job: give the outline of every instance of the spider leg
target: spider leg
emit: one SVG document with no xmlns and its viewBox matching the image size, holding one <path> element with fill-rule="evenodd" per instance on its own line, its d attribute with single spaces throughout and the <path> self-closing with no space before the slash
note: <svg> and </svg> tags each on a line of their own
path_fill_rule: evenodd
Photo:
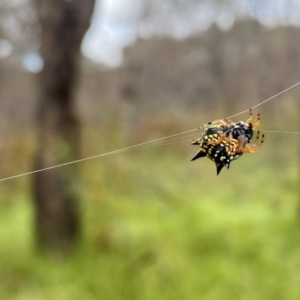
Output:
<svg viewBox="0 0 300 300">
<path fill-rule="evenodd" d="M 241 152 L 243 152 L 244 148 L 245 150 L 246 144 L 246 140 L 244 136 L 239 136 L 237 140 L 238 141 L 237 146 L 238 150 Z"/>
<path fill-rule="evenodd" d="M 258 149 L 259 150 L 260 150 L 264 142 L 264 136 L 265 138 L 264 133 L 261 138 L 260 140 L 260 133 L 258 130 L 255 144 Z"/>
<path fill-rule="evenodd" d="M 231 125 L 235 125 L 235 121 L 234 123 L 231 119 L 225 119 L 226 122 Z"/>
<path fill-rule="evenodd" d="M 254 130 L 259 126 L 260 120 L 260 114 L 258 114 L 258 118 L 256 123 L 254 125 L 253 123 L 252 129 Z"/>
<path fill-rule="evenodd" d="M 249 117 L 247 121 L 245 122 L 248 124 L 252 123 L 253 115 L 251 107 L 249 110 Z"/>
<path fill-rule="evenodd" d="M 222 134 L 217 140 L 213 141 L 209 141 L 208 144 L 213 145 L 213 146 L 221 144 L 223 141 L 227 139 L 226 136 L 226 134 Z"/>
<path fill-rule="evenodd" d="M 214 125 L 220 125 L 221 127 L 225 127 L 229 124 L 226 123 L 227 119 L 218 119 L 220 120 L 216 120 L 211 123 Z"/>
<path fill-rule="evenodd" d="M 251 124 L 253 119 L 253 116 L 252 109 L 249 109 L 249 115 L 250 115 L 247 121 L 246 122 L 247 124 Z M 260 114 L 258 114 L 258 119 L 256 123 L 254 124 L 253 124 L 252 128 L 253 130 L 257 128 L 259 126 L 260 120 Z"/>
<path fill-rule="evenodd" d="M 255 144 L 248 145 L 246 146 L 242 149 L 241 150 L 242 153 L 254 153 L 259 152 L 264 142 L 264 133 L 262 136 L 261 140 L 259 139 L 260 135 L 259 131 L 258 131 Z"/>
<path fill-rule="evenodd" d="M 261 131 L 257 131 L 256 139 L 254 144 L 258 147 L 259 146 L 260 132 Z"/>
<path fill-rule="evenodd" d="M 226 119 L 218 119 L 220 120 L 211 121 L 199 127 L 199 128 L 203 128 L 207 127 L 211 125 L 220 125 L 220 127 L 225 127 L 229 124 L 226 123 Z"/>
<path fill-rule="evenodd" d="M 263 145 L 264 141 L 264 139 L 265 135 L 263 134 L 259 144 L 258 146 L 260 150 L 261 149 Z"/>
</svg>

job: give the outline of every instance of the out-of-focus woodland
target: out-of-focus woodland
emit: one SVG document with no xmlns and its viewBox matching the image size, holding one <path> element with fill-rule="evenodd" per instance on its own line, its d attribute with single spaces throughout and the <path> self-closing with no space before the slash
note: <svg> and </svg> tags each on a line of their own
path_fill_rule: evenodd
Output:
<svg viewBox="0 0 300 300">
<path fill-rule="evenodd" d="M 290 299 L 299 299 L 300 255 L 299 144 L 300 138 L 298 134 L 267 133 L 262 152 L 242 157 L 216 177 L 214 164 L 207 159 L 190 162 L 197 149 L 189 144 L 190 136 L 183 142 L 136 151 L 120 153 L 60 168 L 0 182 L 0 299 Z M 239 15 L 238 1 L 212 1 L 214 10 L 229 11 L 236 21 L 226 29 L 216 22 L 183 38 L 176 38 L 162 29 L 173 21 L 168 14 L 186 19 L 193 6 L 203 4 L 203 10 L 208 9 L 207 1 L 166 0 L 172 11 L 161 9 L 157 1 L 142 1 L 144 10 L 136 24 L 152 24 L 154 33 L 146 38 L 138 37 L 134 43 L 126 47 L 122 64 L 114 68 L 96 63 L 80 54 L 80 45 L 88 27 L 95 1 L 63 0 L 8 1 L 2 0 L 0 6 L 0 179 L 115 150 L 193 129 L 209 121 L 227 117 L 247 109 L 300 81 L 300 28 L 289 21 L 289 10 L 282 7 L 284 17 L 275 24 L 267 25 L 252 14 Z M 254 110 L 254 115 L 261 113 L 261 131 L 299 131 L 299 86 Z M 272 12 L 272 2 L 260 8 Z M 247 112 L 233 120 L 248 119 Z M 39 68 L 32 69 L 32 62 Z"/>
</svg>

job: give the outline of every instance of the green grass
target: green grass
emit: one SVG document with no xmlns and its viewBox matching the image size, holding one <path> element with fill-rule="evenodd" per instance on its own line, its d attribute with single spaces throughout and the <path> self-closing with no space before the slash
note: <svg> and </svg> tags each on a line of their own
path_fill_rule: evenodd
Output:
<svg viewBox="0 0 300 300">
<path fill-rule="evenodd" d="M 279 150 L 275 145 L 275 140 L 269 140 L 262 153 L 245 156 L 233 163 L 230 170 L 225 169 L 216 177 L 213 162 L 206 159 L 188 162 L 197 148 L 188 145 L 167 147 L 116 155 L 82 163 L 81 168 L 83 176 L 82 182 L 78 184 L 81 201 L 83 236 L 77 250 L 69 258 L 58 260 L 38 255 L 35 250 L 32 232 L 33 211 L 30 200 L 29 177 L 15 180 L 1 186 L 0 227 L 0 299 L 32 300 L 37 299 L 76 299 L 136 299 L 140 300 L 199 299 L 203 300 L 250 299 L 300 300 L 300 218 L 298 212 L 298 170 L 295 164 L 296 153 Z M 99 153 L 98 144 L 90 147 L 91 155 Z M 297 140 L 289 140 L 290 150 Z"/>
<path fill-rule="evenodd" d="M 0 278 L 1 282 L 0 293 L 4 299 L 175 299 L 299 299 L 300 293 L 298 287 L 300 272 L 300 243 L 299 224 L 294 218 L 269 210 L 264 205 L 251 207 L 204 203 L 181 205 L 175 210 L 168 210 L 159 204 L 134 204 L 130 201 L 123 200 L 118 209 L 118 216 L 108 224 L 98 223 L 88 208 L 90 220 L 86 226 L 86 234 L 79 250 L 66 260 L 56 261 L 35 255 L 32 246 L 29 227 L 31 213 L 29 204 L 23 203 L 1 212 L 1 228 L 7 228 L 1 235 Z M 99 220 L 102 213 L 98 212 Z"/>
</svg>

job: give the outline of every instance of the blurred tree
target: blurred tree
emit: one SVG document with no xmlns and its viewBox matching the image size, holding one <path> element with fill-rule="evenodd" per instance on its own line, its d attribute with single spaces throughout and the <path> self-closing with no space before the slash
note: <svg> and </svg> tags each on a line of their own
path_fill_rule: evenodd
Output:
<svg viewBox="0 0 300 300">
<path fill-rule="evenodd" d="M 39 94 L 38 118 L 37 120 L 39 129 L 38 142 L 38 150 L 34 169 L 39 169 L 77 159 L 79 155 L 79 121 L 75 111 L 74 93 L 78 76 L 80 53 L 80 46 L 84 35 L 89 26 L 95 0 L 74 0 L 70 1 L 62 0 L 36 0 L 40 22 L 42 27 L 41 40 L 41 54 L 44 61 L 44 68 L 39 76 L 38 88 Z M 34 181 L 34 201 L 36 212 L 35 226 L 39 245 L 43 249 L 47 250 L 55 254 L 60 254 L 72 248 L 79 234 L 79 215 L 76 198 L 77 198 L 76 187 L 79 178 L 76 166 L 71 165 L 66 168 L 55 169 L 36 174 Z"/>
</svg>

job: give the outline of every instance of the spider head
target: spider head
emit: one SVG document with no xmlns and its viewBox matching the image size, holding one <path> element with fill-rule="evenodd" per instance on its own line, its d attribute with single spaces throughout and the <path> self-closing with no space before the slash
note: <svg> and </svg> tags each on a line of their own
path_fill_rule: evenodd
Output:
<svg viewBox="0 0 300 300">
<path fill-rule="evenodd" d="M 252 138 L 253 136 L 253 127 L 252 123 L 246 123 L 242 121 L 240 121 L 236 123 L 235 124 L 231 130 L 232 137 L 237 140 L 239 136 L 244 136 L 245 138 L 245 143 L 248 144 Z"/>
</svg>

